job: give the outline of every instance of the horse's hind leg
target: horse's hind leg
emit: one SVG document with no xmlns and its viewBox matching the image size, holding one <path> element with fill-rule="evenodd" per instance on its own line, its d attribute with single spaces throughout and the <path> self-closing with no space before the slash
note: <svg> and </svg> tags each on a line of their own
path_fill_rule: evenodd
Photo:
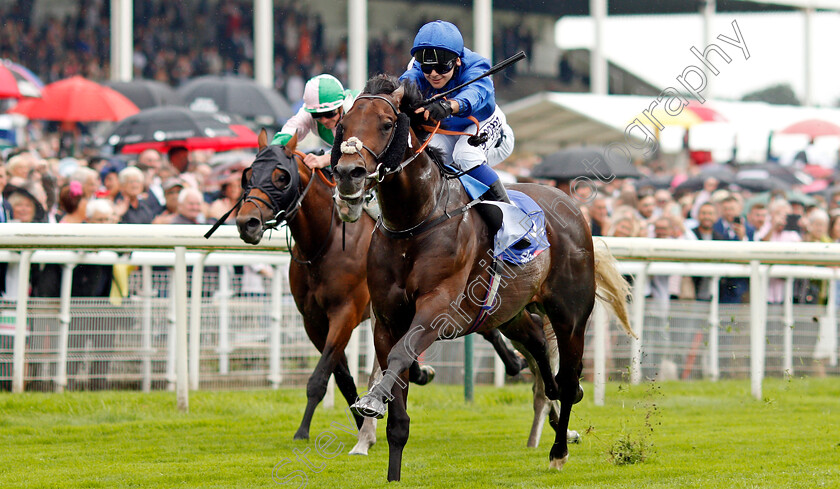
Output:
<svg viewBox="0 0 840 489">
<path fill-rule="evenodd" d="M 369 417 L 365 417 L 358 434 L 358 441 L 348 454 L 353 455 L 368 455 L 368 451 L 376 442 L 376 432 L 377 422 L 376 418 Z M 374 362 L 373 369 L 369 378 L 368 387 L 368 391 L 381 377 L 381 369 L 378 362 Z"/>
<path fill-rule="evenodd" d="M 567 306 L 554 300 L 544 302 L 544 306 L 555 331 L 559 357 L 559 366 L 556 376 L 556 384 L 560 390 L 560 410 L 556 428 L 555 442 L 550 451 L 550 462 L 549 467 L 560 470 L 568 459 L 567 433 L 572 406 L 583 398 L 583 392 L 579 381 L 582 370 L 582 362 L 586 324 L 594 303 L 594 293 L 588 301 L 579 302 L 574 310 L 570 310 Z M 568 291 L 567 296 L 577 293 L 584 298 L 586 290 Z M 590 290 L 594 292 L 594 285 Z"/>
<path fill-rule="evenodd" d="M 486 340 L 492 344 L 497 354 L 504 363 L 507 376 L 515 376 L 528 365 L 527 361 L 521 357 L 505 343 L 500 332 L 496 329 L 480 333 Z"/>
</svg>

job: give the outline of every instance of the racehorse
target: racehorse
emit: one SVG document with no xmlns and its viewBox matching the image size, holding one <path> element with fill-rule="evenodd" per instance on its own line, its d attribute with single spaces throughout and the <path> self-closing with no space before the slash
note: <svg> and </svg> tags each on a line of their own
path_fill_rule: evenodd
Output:
<svg viewBox="0 0 840 489">
<path fill-rule="evenodd" d="M 243 200 L 235 220 L 242 240 L 253 245 L 259 243 L 265 231 L 285 221 L 295 242 L 289 273 L 289 283 L 296 305 L 302 316 L 306 334 L 322 355 L 307 384 L 307 404 L 303 418 L 293 439 L 308 439 L 311 421 L 315 409 L 325 395 L 330 374 L 335 373 L 336 384 L 349 405 L 358 398 L 356 385 L 348 366 L 344 351 L 354 328 L 369 316 L 370 297 L 366 282 L 367 253 L 374 222 L 367 214 L 354 223 L 345 225 L 338 219 L 333 200 L 334 182 L 320 170 L 309 170 L 296 150 L 297 138 L 293 137 L 285 146 L 268 146 L 266 133 L 263 129 L 258 136 L 259 152 L 251 166 L 242 175 Z M 506 346 L 498 332 L 490 332 L 484 335 L 494 346 L 505 363 L 508 374 L 514 375 L 525 366 L 525 362 Z M 369 447 L 375 443 L 375 424 L 370 420 L 363 425 L 364 417 L 354 414 L 357 425 L 360 429 L 359 441 L 350 454 L 366 454 Z M 431 367 L 412 362 L 410 380 L 421 385 L 430 382 L 435 373 Z M 371 381 L 377 376 L 372 372 Z"/>
<path fill-rule="evenodd" d="M 362 197 L 369 188 L 375 188 L 382 214 L 368 250 L 367 275 L 373 308 L 375 348 L 384 376 L 350 408 L 359 414 L 380 418 L 390 409 L 387 424 L 389 448 L 388 481 L 400 480 L 402 455 L 409 433 L 407 369 L 435 341 L 500 328 L 506 336 L 523 344 L 536 360 L 548 398 L 561 401 L 555 428 L 555 440 L 549 454 L 549 468 L 561 469 L 569 457 L 566 436 L 572 405 L 583 398 L 580 382 L 585 328 L 598 294 L 621 320 L 627 333 L 632 334 L 626 315 L 627 284 L 617 272 L 608 250 L 596 257 L 589 228 L 571 198 L 555 188 L 532 184 L 510 186 L 530 196 L 545 212 L 546 234 L 550 247 L 526 264 L 506 267 L 503 274 L 506 283 L 499 287 L 493 314 L 483 316 L 483 302 L 464 299 L 475 295 L 475 284 L 484 284 L 489 297 L 491 269 L 487 254 L 494 241 L 483 219 L 469 208 L 473 204 L 458 180 L 450 178 L 424 143 L 425 130 L 407 114 L 423 101 L 415 85 L 399 84 L 395 78 L 382 75 L 371 79 L 339 125 L 332 156 L 341 219 L 350 222 L 360 218 Z M 554 377 L 548 359 L 545 336 L 534 320 L 545 314 L 553 327 L 560 364 Z"/>
</svg>

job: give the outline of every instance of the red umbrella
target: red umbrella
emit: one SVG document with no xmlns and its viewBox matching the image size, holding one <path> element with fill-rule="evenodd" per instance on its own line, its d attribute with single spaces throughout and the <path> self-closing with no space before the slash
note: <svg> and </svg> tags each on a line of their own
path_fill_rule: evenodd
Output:
<svg viewBox="0 0 840 489">
<path fill-rule="evenodd" d="M 70 78 L 51 83 L 44 88 L 41 99 L 24 100 L 8 112 L 21 114 L 31 119 L 70 122 L 119 121 L 140 111 L 137 106 L 124 96 L 114 90 L 79 76 L 75 76 Z"/>
<path fill-rule="evenodd" d="M 828 121 L 816 119 L 809 119 L 798 122 L 787 127 L 778 132 L 780 134 L 803 134 L 809 136 L 811 139 L 822 136 L 840 136 L 840 126 Z"/>
<path fill-rule="evenodd" d="M 20 99 L 26 97 L 41 97 L 41 91 L 44 87 L 42 82 L 33 74 L 28 69 L 9 60 L 4 59 L 0 61 L 0 99 L 7 98 L 11 98 Z"/>
<path fill-rule="evenodd" d="M 230 128 L 237 134 L 233 136 L 205 137 L 193 137 L 180 140 L 154 141 L 142 142 L 123 146 L 120 150 L 121 153 L 130 154 L 140 153 L 147 149 L 155 149 L 161 153 L 165 153 L 173 147 L 180 146 L 186 147 L 189 151 L 196 150 L 213 150 L 218 152 L 244 148 L 254 148 L 258 147 L 257 134 L 245 125 L 230 124 Z"/>
</svg>

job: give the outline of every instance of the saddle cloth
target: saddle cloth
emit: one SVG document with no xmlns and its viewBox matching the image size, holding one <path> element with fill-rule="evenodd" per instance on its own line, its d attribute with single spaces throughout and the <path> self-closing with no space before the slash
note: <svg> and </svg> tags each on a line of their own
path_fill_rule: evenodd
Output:
<svg viewBox="0 0 840 489">
<path fill-rule="evenodd" d="M 549 247 L 545 229 L 545 216 L 543 211 L 530 196 L 518 191 L 509 190 L 508 195 L 513 205 L 494 201 L 486 201 L 477 205 L 493 205 L 500 209 L 502 216 L 501 223 L 495 236 L 493 253 L 495 257 L 510 263 L 520 265 L 528 263 L 543 251 Z M 464 174 L 459 177 L 463 186 L 472 199 L 476 199 L 487 191 L 488 187 L 471 176 Z M 526 236 L 530 242 L 529 246 L 523 249 L 514 249 L 510 247 Z"/>
</svg>

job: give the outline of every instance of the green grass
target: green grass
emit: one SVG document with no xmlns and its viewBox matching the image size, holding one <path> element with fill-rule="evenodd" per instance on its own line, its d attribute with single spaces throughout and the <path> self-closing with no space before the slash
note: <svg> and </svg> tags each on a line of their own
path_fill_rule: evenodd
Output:
<svg viewBox="0 0 840 489">
<path fill-rule="evenodd" d="M 548 471 L 548 453 L 553 431 L 546 425 L 540 448 L 528 449 L 524 446 L 531 419 L 530 386 L 518 384 L 501 389 L 479 386 L 474 405 L 463 404 L 463 389 L 457 386 L 412 387 L 409 405 L 411 436 L 404 455 L 401 488 L 507 487 L 512 488 L 793 488 L 840 487 L 840 378 L 818 379 L 766 380 L 762 402 L 750 398 L 748 381 L 662 383 L 634 386 L 609 384 L 606 406 L 593 406 L 590 386 L 585 386 L 588 396 L 573 410 L 571 427 L 583 433 L 582 444 L 571 446 L 571 459 L 562 472 Z M 286 458 L 291 462 L 275 471 L 279 477 L 300 469 L 307 477 L 307 487 L 336 489 L 386 486 L 387 446 L 383 421 L 378 428 L 379 442 L 368 457 L 346 456 L 355 438 L 331 426 L 331 422 L 346 424 L 343 407 L 316 412 L 309 443 L 291 441 L 305 402 L 304 389 L 273 391 L 191 393 L 189 414 L 176 411 L 174 393 L 160 392 L 149 394 L 130 392 L 0 395 L 0 487 L 54 488 L 173 487 L 276 487 L 271 470 Z M 609 452 L 619 440 L 645 443 L 647 460 L 622 466 L 610 462 Z M 344 446 L 339 456 L 326 460 L 316 453 L 315 436 L 331 432 Z M 308 449 L 317 474 L 296 459 L 296 453 Z"/>
</svg>

